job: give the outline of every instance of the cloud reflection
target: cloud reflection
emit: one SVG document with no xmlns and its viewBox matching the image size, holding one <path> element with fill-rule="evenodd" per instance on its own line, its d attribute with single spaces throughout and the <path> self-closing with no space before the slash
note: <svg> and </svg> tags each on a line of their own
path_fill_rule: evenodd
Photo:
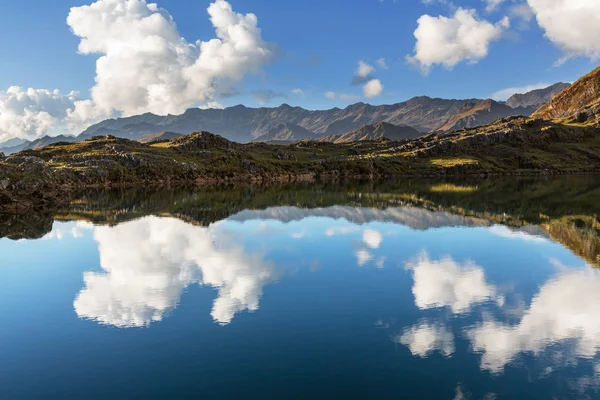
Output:
<svg viewBox="0 0 600 400">
<path fill-rule="evenodd" d="M 400 335 L 393 338 L 393 341 L 407 346 L 413 355 L 421 357 L 425 357 L 434 351 L 438 351 L 447 357 L 451 356 L 455 350 L 453 333 L 441 324 L 433 324 L 424 322 L 407 329 Z"/>
<path fill-rule="evenodd" d="M 75 310 L 80 317 L 92 319 L 102 323 L 122 327 L 140 327 L 162 319 L 166 313 L 176 307 L 184 289 L 194 283 L 218 288 L 218 295 L 213 305 L 211 315 L 215 321 L 224 324 L 230 323 L 236 313 L 247 310 L 252 311 L 257 310 L 264 285 L 276 279 L 275 266 L 258 255 L 245 252 L 241 244 L 219 230 L 217 224 L 207 228 L 190 225 L 176 219 L 152 217 L 145 218 L 113 227 L 95 227 L 94 238 L 98 244 L 102 273 L 88 272 L 84 274 L 85 286 L 74 301 Z"/>
<path fill-rule="evenodd" d="M 539 356 L 541 352 L 556 344 L 565 346 L 568 341 L 574 356 L 586 358 L 593 358 L 600 349 L 600 320 L 597 315 L 600 308 L 600 272 L 588 268 L 573 270 L 564 270 L 542 286 L 519 322 L 515 326 L 497 321 L 485 321 L 470 330 L 468 334 L 474 350 L 482 353 L 481 368 L 498 373 L 520 353 L 529 352 Z"/>
<path fill-rule="evenodd" d="M 483 268 L 470 261 L 461 264 L 448 257 L 438 260 L 430 260 L 428 254 L 424 252 L 416 260 L 406 264 L 406 269 L 413 271 L 414 283 L 412 290 L 417 308 L 424 309 L 443 307 L 450 307 L 453 313 L 460 313 L 467 312 L 473 304 L 480 303 L 494 299 L 501 302 L 502 298 L 498 296 L 496 288 L 492 285 L 486 283 Z"/>
</svg>

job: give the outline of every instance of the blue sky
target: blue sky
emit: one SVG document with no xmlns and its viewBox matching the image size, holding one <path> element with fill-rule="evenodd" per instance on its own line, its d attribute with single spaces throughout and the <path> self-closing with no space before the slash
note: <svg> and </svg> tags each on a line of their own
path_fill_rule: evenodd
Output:
<svg viewBox="0 0 600 400">
<path fill-rule="evenodd" d="M 28 136 L 38 136 L 47 125 L 77 128 L 102 117 L 134 114 L 139 112 L 174 113 L 193 105 L 229 106 L 241 103 L 250 106 L 276 106 L 283 103 L 314 109 L 342 107 L 357 101 L 379 104 L 395 103 L 420 95 L 449 98 L 486 98 L 501 90 L 574 80 L 596 67 L 600 46 L 592 42 L 576 44 L 570 32 L 595 37 L 600 23 L 600 0 L 457 0 L 453 3 L 447 0 L 305 0 L 301 1 L 231 0 L 232 13 L 256 14 L 259 40 L 269 45 L 270 55 L 259 59 L 251 67 L 244 63 L 234 66 L 241 74 L 223 76 L 216 72 L 213 81 L 227 82 L 227 90 L 219 89 L 217 94 L 206 95 L 206 88 L 192 90 L 203 94 L 196 99 L 193 93 L 176 105 L 145 102 L 134 104 L 127 98 L 108 107 L 106 103 L 118 95 L 105 93 L 105 101 L 96 98 L 74 123 L 74 118 L 50 112 L 55 121 L 34 121 L 35 128 L 28 128 Z M 6 126 L 14 121 L 6 116 L 12 112 L 17 115 L 24 110 L 2 108 L 2 92 L 12 86 L 49 90 L 59 89 L 61 97 L 72 91 L 79 91 L 78 100 L 90 99 L 90 91 L 101 74 L 96 68 L 96 60 L 105 53 L 78 54 L 78 47 L 83 34 L 76 35 L 66 21 L 71 8 L 91 4 L 92 0 L 28 0 L 3 4 L 4 23 L 0 25 L 0 34 L 4 39 L 0 44 L 0 139 L 14 136 L 15 129 Z M 435 17 L 428 29 L 444 28 L 440 22 L 445 18 L 455 18 L 459 10 L 466 11 L 489 36 L 476 45 L 485 47 L 486 55 L 475 55 L 465 48 L 454 53 L 467 52 L 450 66 L 437 59 L 426 68 L 421 60 L 410 64 L 406 57 L 415 55 L 415 31 L 423 14 Z M 190 44 L 215 38 L 215 30 L 207 13 L 211 0 L 159 0 L 157 5 L 172 16 L 178 34 Z M 364 85 L 351 84 L 360 60 L 375 68 L 365 81 L 376 79 L 382 88 L 365 97 Z M 542 12 L 563 16 L 568 27 L 550 26 L 539 18 Z M 98 42 L 103 37 L 113 35 L 126 43 L 134 35 L 126 29 L 117 33 L 110 31 L 92 39 Z M 76 29 L 83 30 L 99 17 L 88 12 L 78 23 Z M 108 8 L 120 3 L 143 3 L 143 0 L 99 0 Z M 515 12 L 517 6 L 529 10 L 529 21 Z M 171 87 L 165 90 L 179 100 L 180 89 Z M 122 85 L 112 84 L 116 94 L 129 91 Z M 36 104 L 24 105 L 36 110 L 54 107 Z M 478 32 L 469 34 L 467 40 L 483 36 Z M 376 61 L 385 58 L 386 68 L 380 67 Z M 129 70 L 128 66 L 115 59 L 115 64 Z M 114 68 L 103 75 L 111 76 L 119 70 Z M 153 83 L 147 80 L 135 84 L 143 86 Z M 104 112 L 88 112 L 102 108 Z M 28 126 L 21 118 L 21 126 Z"/>
</svg>

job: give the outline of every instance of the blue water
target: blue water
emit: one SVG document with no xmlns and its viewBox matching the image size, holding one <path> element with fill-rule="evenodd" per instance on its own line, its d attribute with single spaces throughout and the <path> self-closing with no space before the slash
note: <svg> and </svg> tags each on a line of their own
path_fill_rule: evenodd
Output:
<svg viewBox="0 0 600 400">
<path fill-rule="evenodd" d="M 173 217 L 146 216 L 111 226 L 80 221 L 56 222 L 41 239 L 0 240 L 0 398 L 242 398 L 246 399 L 361 398 L 499 399 L 504 398 L 598 398 L 600 381 L 600 272 L 566 246 L 553 240 L 540 228 L 524 229 L 412 207 L 377 208 L 345 206 L 313 208 L 277 207 L 240 211 L 204 227 Z"/>
</svg>

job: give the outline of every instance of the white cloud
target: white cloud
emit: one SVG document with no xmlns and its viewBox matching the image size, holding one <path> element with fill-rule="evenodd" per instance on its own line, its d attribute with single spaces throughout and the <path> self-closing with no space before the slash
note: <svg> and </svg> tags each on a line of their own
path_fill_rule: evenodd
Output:
<svg viewBox="0 0 600 400">
<path fill-rule="evenodd" d="M 393 338 L 394 342 L 407 346 L 413 355 L 421 357 L 425 357 L 433 351 L 440 351 L 444 356 L 449 357 L 455 352 L 454 337 L 452 332 L 448 330 L 443 326 L 438 324 L 421 323 L 406 330 L 400 335 Z"/>
<path fill-rule="evenodd" d="M 385 58 L 382 57 L 375 61 L 380 69 L 382 69 L 387 70 L 388 68 Z"/>
<path fill-rule="evenodd" d="M 590 268 L 579 270 L 564 270 L 541 287 L 539 293 L 534 297 L 528 310 L 516 325 L 508 325 L 502 322 L 486 321 L 469 331 L 468 336 L 472 341 L 474 350 L 482 353 L 481 367 L 498 373 L 520 353 L 531 352 L 537 355 L 553 345 L 568 342 L 574 357 L 593 358 L 600 348 L 600 319 L 597 318 L 600 301 L 600 272 Z M 559 362 L 564 358 L 557 358 L 555 362 Z"/>
<path fill-rule="evenodd" d="M 368 98 L 373 98 L 378 96 L 382 93 L 384 88 L 379 79 L 373 79 L 366 83 L 363 89 L 364 96 Z"/>
<path fill-rule="evenodd" d="M 217 0 L 208 6 L 208 13 L 216 32 L 216 39 L 189 43 L 179 35 L 174 20 L 167 11 L 143 0 L 99 0 L 91 5 L 72 8 L 66 21 L 76 36 L 80 37 L 79 52 L 83 54 L 100 54 L 96 66 L 96 83 L 91 92 L 91 100 L 78 102 L 70 116 L 75 122 L 110 115 L 115 109 L 127 115 L 149 112 L 160 114 L 180 113 L 190 106 L 212 102 L 223 92 L 227 91 L 247 73 L 256 73 L 273 59 L 274 51 L 272 45 L 263 41 L 257 23 L 257 17 L 253 14 L 242 15 L 233 11 L 229 3 L 223 0 Z"/>
<path fill-rule="evenodd" d="M 360 60 L 359 65 L 356 71 L 356 76 L 362 78 L 366 78 L 370 76 L 375 70 L 376 69 L 364 61 Z"/>
<path fill-rule="evenodd" d="M 467 262 L 461 265 L 448 257 L 440 260 L 430 260 L 427 254 L 423 252 L 415 262 L 406 263 L 406 269 L 412 270 L 414 278 L 414 284 L 412 290 L 417 307 L 421 309 L 427 309 L 439 307 L 450 307 L 454 313 L 460 313 L 467 312 L 472 305 L 497 298 L 495 286 L 486 283 L 483 269 L 472 262 Z"/>
<path fill-rule="evenodd" d="M 583 56 L 595 59 L 600 58 L 600 18 L 600 1 L 596 0 L 527 0 L 529 5 L 535 14 L 538 23 L 545 32 L 547 38 L 566 53 L 564 57 Z"/>
<path fill-rule="evenodd" d="M 239 243 L 219 230 L 217 224 L 207 228 L 190 225 L 176 219 L 148 217 L 136 221 L 121 224 L 113 228 L 105 227 L 95 227 L 94 237 L 98 244 L 102 273 L 88 272 L 84 274 L 85 286 L 74 301 L 75 312 L 81 317 L 120 327 L 141 327 L 162 319 L 165 314 L 175 308 L 184 289 L 194 283 L 218 288 L 218 296 L 214 302 L 211 314 L 214 320 L 222 324 L 230 323 L 236 313 L 246 310 L 254 311 L 258 309 L 263 286 L 276 279 L 275 266 L 257 254 L 248 254 Z"/>
<path fill-rule="evenodd" d="M 49 133 L 53 133 L 56 129 L 65 124 L 65 119 L 67 115 L 67 109 L 72 108 L 74 103 L 79 98 L 79 93 L 73 92 L 65 95 L 56 90 L 52 91 L 48 90 L 16 87 L 11 87 L 4 91 L 0 91 L 0 142 L 15 137 L 34 139 Z"/>
<path fill-rule="evenodd" d="M 520 22 L 519 27 L 523 29 L 527 27 L 530 21 L 533 19 L 534 15 L 533 11 L 530 6 L 526 3 L 521 3 L 517 4 L 513 4 L 509 9 L 509 13 L 510 17 L 516 19 Z"/>
<path fill-rule="evenodd" d="M 492 12 L 496 10 L 500 5 L 500 4 L 504 2 L 506 0 L 484 0 L 484 1 L 486 4 L 486 11 L 488 12 Z"/>
<path fill-rule="evenodd" d="M 330 99 L 331 100 L 335 100 L 336 98 L 337 97 L 335 92 L 329 91 L 324 94 L 326 98 Z"/>
<path fill-rule="evenodd" d="M 523 94 L 534 90 L 546 88 L 552 84 L 542 82 L 536 84 L 518 87 L 512 87 L 503 89 L 493 93 L 491 96 L 492 99 L 499 101 L 505 101 L 510 97 L 515 94 Z"/>
<path fill-rule="evenodd" d="M 498 24 L 493 24 L 488 21 L 479 19 L 475 10 L 458 8 L 455 12 L 453 17 L 448 18 L 444 16 L 434 17 L 425 14 L 418 19 L 418 28 L 413 32 L 416 39 L 415 52 L 414 56 L 407 56 L 407 61 L 420 66 L 423 73 L 427 73 L 435 65 L 442 65 L 449 69 L 464 61 L 474 63 L 487 56 L 491 42 L 500 38 L 505 30 L 509 25 L 509 20 L 505 16 Z"/>
<path fill-rule="evenodd" d="M 297 89 L 293 89 L 291 92 L 291 93 L 296 95 L 303 96 L 305 95 L 305 93 L 302 89 L 298 88 Z"/>
</svg>

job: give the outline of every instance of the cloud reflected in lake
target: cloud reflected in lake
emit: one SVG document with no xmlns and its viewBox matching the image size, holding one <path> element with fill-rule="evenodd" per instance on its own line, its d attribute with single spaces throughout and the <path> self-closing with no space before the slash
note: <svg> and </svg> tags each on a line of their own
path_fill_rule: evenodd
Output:
<svg viewBox="0 0 600 400">
<path fill-rule="evenodd" d="M 85 286 L 78 295 L 74 303 L 75 311 L 81 317 L 120 327 L 141 327 L 162 319 L 167 312 L 175 308 L 185 288 L 195 283 L 218 288 L 218 293 L 210 314 L 217 323 L 229 324 L 237 312 L 258 310 L 263 287 L 277 278 L 275 265 L 265 260 L 260 253 L 247 253 L 240 243 L 219 230 L 218 223 L 207 228 L 192 225 L 170 218 L 147 217 L 140 220 L 129 222 L 113 227 L 95 227 L 94 238 L 97 242 L 102 273 L 88 272 L 84 275 Z"/>
</svg>

